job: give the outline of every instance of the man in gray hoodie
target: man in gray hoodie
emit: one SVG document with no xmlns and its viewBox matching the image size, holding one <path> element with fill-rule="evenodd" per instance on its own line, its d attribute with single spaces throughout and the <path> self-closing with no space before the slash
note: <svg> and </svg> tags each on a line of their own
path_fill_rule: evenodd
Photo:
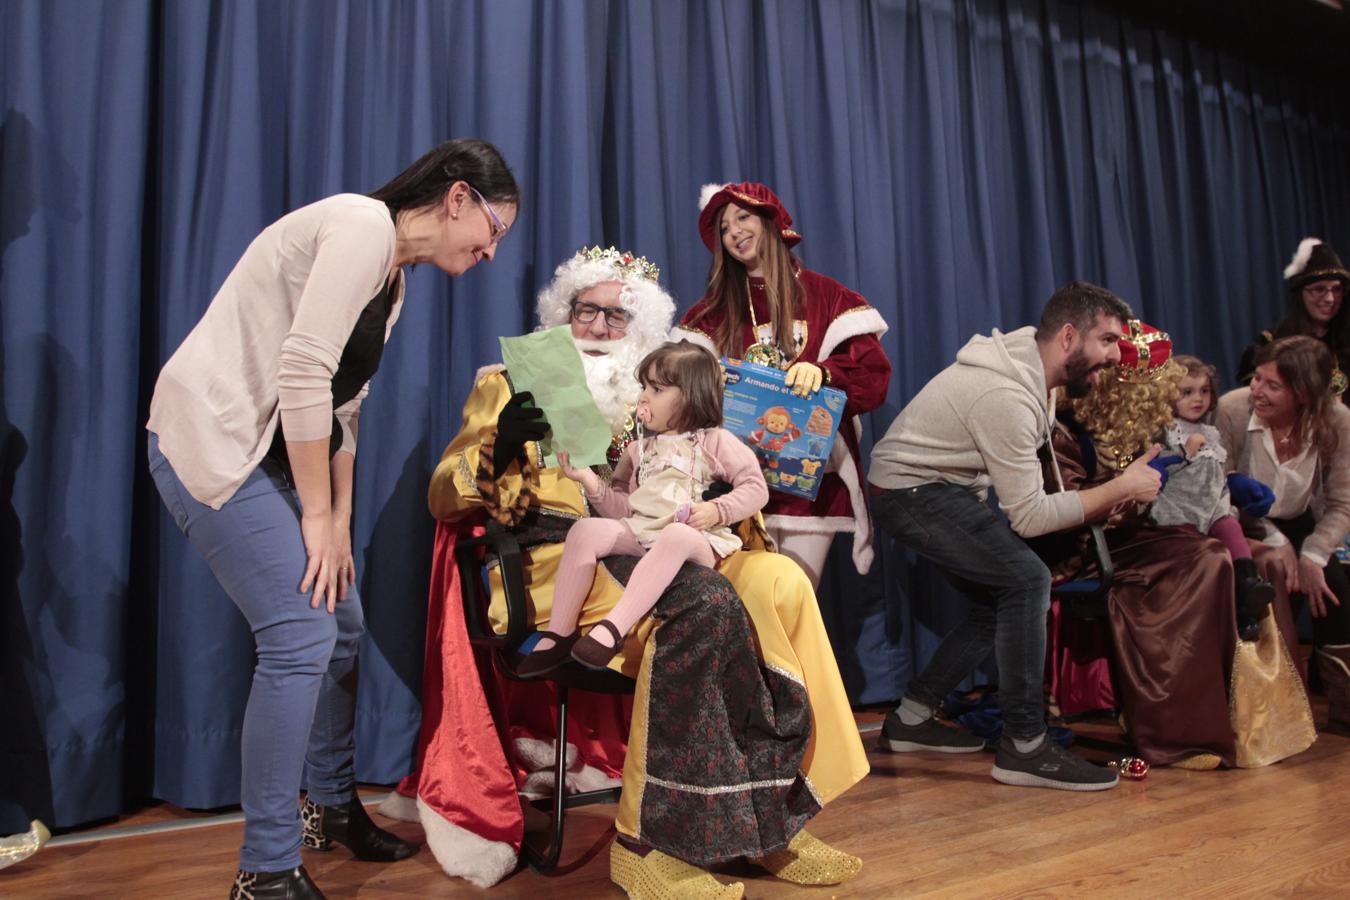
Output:
<svg viewBox="0 0 1350 900">
<path fill-rule="evenodd" d="M 1085 396 L 1101 369 L 1119 361 L 1118 341 L 1132 312 L 1122 300 L 1103 288 L 1075 280 L 1054 293 L 1043 310 L 1039 326 L 975 336 L 957 354 L 956 362 L 933 378 L 904 409 L 872 452 L 869 479 L 874 491 L 873 513 L 878 526 L 938 567 L 972 601 L 967 619 L 943 640 L 926 669 L 911 682 L 899 707 L 885 718 L 881 746 L 896 751 L 973 752 L 983 748 L 982 739 L 935 721 L 934 710 L 994 650 L 1004 726 L 992 775 L 1003 783 L 1081 791 L 1108 789 L 1117 783 L 1117 775 L 1067 752 L 1047 738 L 1042 687 L 1051 578 L 1048 568 L 1021 539 L 1081 526 L 1126 501 L 1150 502 L 1160 487 L 1160 474 L 1148 465 L 1159 449 L 1154 447 L 1111 482 L 1081 491 L 1046 494 L 1040 453 L 1047 453 L 1054 421 L 1053 393 L 1062 386 L 1070 396 Z M 991 486 L 1011 528 L 985 502 Z"/>
</svg>

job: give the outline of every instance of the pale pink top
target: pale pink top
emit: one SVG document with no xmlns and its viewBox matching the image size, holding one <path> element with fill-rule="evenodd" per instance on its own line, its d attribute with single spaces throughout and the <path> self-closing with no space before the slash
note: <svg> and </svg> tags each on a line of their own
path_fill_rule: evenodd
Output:
<svg viewBox="0 0 1350 900">
<path fill-rule="evenodd" d="M 202 318 L 163 367 L 153 392 L 147 429 L 159 436 L 159 447 L 188 491 L 200 502 L 219 510 L 266 455 L 280 419 L 288 440 L 304 441 L 330 437 L 335 412 L 343 432 L 342 451 L 355 453 L 359 409 L 369 387 L 335 411 L 332 406 L 331 380 L 359 315 L 389 277 L 394 264 L 395 226 L 385 203 L 360 195 L 342 193 L 305 206 L 277 220 L 252 241 L 213 299 Z M 386 341 L 402 307 L 404 280 L 400 274 L 392 288 L 394 298 L 385 333 Z"/>
<path fill-rule="evenodd" d="M 719 427 L 687 433 L 650 436 L 629 444 L 615 469 L 611 482 L 598 495 L 586 497 L 599 515 L 623 520 L 642 544 L 648 548 L 659 531 L 676 520 L 676 514 L 682 505 L 701 502 L 701 494 L 712 481 L 724 481 L 732 485 L 732 491 L 713 501 L 719 511 L 719 524 L 703 533 L 717 556 L 727 557 L 742 545 L 729 526 L 763 509 L 768 500 L 768 490 L 759 463 L 753 451 L 732 433 Z"/>
</svg>

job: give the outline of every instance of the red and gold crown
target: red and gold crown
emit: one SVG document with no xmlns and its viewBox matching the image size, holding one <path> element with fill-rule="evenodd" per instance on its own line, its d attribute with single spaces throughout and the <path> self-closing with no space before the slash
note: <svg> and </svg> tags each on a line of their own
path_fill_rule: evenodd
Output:
<svg viewBox="0 0 1350 900">
<path fill-rule="evenodd" d="M 1137 319 L 1127 321 L 1126 334 L 1119 340 L 1120 360 L 1116 368 L 1117 377 L 1121 380 L 1133 383 L 1149 383 L 1176 372 L 1180 367 L 1172 358 L 1172 341 L 1168 334 Z"/>
</svg>

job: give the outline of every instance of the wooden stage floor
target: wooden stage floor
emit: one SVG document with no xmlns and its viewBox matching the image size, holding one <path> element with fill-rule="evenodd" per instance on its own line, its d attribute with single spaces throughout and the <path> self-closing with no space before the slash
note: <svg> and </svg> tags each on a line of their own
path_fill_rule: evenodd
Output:
<svg viewBox="0 0 1350 900">
<path fill-rule="evenodd" d="M 747 898 L 1054 897 L 1348 897 L 1350 888 L 1350 737 L 1324 733 L 1308 752 L 1267 769 L 1199 772 L 1155 768 L 1142 782 L 1123 781 L 1115 791 L 1085 794 L 1002 786 L 989 777 L 992 755 L 892 754 L 869 750 L 873 773 L 818 816 L 809 826 L 816 835 L 863 858 L 864 868 L 854 880 L 841 886 L 808 888 L 789 885 L 747 866 L 718 872 L 723 881 L 744 880 Z M 225 898 L 235 868 L 242 825 L 159 806 L 101 828 L 72 833 L 29 859 L 0 873 L 0 898 Z M 492 897 L 496 900 L 623 897 L 607 878 L 613 805 L 571 810 L 563 873 L 547 878 L 523 869 L 487 892 L 443 875 L 428 851 L 390 866 L 355 861 L 342 850 L 324 854 L 305 851 L 305 866 L 330 898 Z M 1082 753 L 1101 762 L 1121 754 L 1118 730 L 1109 719 L 1077 725 Z M 128 826 L 203 824 L 133 837 L 111 837 Z M 875 744 L 878 715 L 858 714 L 868 748 Z M 404 837 L 421 838 L 419 826 L 396 822 L 389 827 Z M 1324 722 L 1325 704 L 1317 703 L 1314 712 Z"/>
</svg>

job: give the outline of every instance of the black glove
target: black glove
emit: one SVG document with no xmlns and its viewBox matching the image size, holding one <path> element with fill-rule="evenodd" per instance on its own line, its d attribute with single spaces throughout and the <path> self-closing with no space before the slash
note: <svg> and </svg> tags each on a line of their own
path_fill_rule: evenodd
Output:
<svg viewBox="0 0 1350 900">
<path fill-rule="evenodd" d="M 513 395 L 499 415 L 497 425 L 498 430 L 493 456 L 494 472 L 499 478 L 512 461 L 522 456 L 525 442 L 540 440 L 551 430 L 542 410 L 532 406 L 534 399 L 530 392 L 520 392 Z"/>
<path fill-rule="evenodd" d="M 706 502 L 710 502 L 729 493 L 733 490 L 733 486 L 729 483 L 724 481 L 712 481 L 701 495 L 701 499 Z"/>
</svg>

